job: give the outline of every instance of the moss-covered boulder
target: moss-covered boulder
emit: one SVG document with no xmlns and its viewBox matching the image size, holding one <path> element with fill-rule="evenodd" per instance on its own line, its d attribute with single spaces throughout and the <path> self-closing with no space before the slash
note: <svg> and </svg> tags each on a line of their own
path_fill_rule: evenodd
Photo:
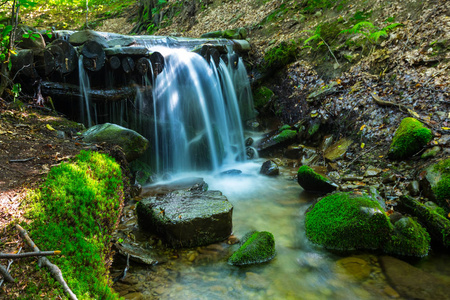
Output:
<svg viewBox="0 0 450 300">
<path fill-rule="evenodd" d="M 100 143 L 105 142 L 111 144 L 119 145 L 124 151 L 127 159 L 129 161 L 135 160 L 144 153 L 147 149 L 149 145 L 149 141 L 144 137 L 138 133 L 134 131 L 115 124 L 105 123 L 106 124 L 101 124 L 90 127 L 83 135 L 83 141 L 88 142 Z"/>
<path fill-rule="evenodd" d="M 255 109 L 260 110 L 271 100 L 274 95 L 273 91 L 266 87 L 266 86 L 262 86 L 257 89 L 256 90 L 253 95 Z"/>
<path fill-rule="evenodd" d="M 430 235 L 431 239 L 437 244 L 435 245 L 440 245 L 446 248 L 450 248 L 450 222 L 447 218 L 443 216 L 437 211 L 421 203 L 415 199 L 409 196 L 401 196 L 398 202 L 396 209 L 403 213 L 409 214 L 417 218 L 420 223 L 425 227 Z"/>
<path fill-rule="evenodd" d="M 299 184 L 304 190 L 319 193 L 328 193 L 332 192 L 336 190 L 338 186 L 330 180 L 323 176 L 317 173 L 310 167 L 306 165 L 304 165 L 299 168 L 297 175 L 299 175 L 297 179 Z"/>
<path fill-rule="evenodd" d="M 245 235 L 241 242 L 238 250 L 232 254 L 228 261 L 229 264 L 239 266 L 260 263 L 266 262 L 274 258 L 275 254 L 275 241 L 273 235 L 269 232 L 265 231 L 257 232 L 259 231 L 254 231 Z"/>
<path fill-rule="evenodd" d="M 391 254 L 406 256 L 423 257 L 427 255 L 430 247 L 430 237 L 427 231 L 416 221 L 410 217 L 404 217 L 394 223 L 394 229 L 389 240 L 384 247 L 384 251 Z"/>
<path fill-rule="evenodd" d="M 388 218 L 378 203 L 366 195 L 359 195 L 352 193 L 339 192 L 327 196 L 318 201 L 314 206 L 306 215 L 305 224 L 306 235 L 311 242 L 321 245 L 329 249 L 343 250 L 364 249 L 380 249 L 387 242 L 392 231 L 392 226 Z"/>
<path fill-rule="evenodd" d="M 411 156 L 420 151 L 433 137 L 431 130 L 425 127 L 421 122 L 413 118 L 409 117 L 403 119 L 396 131 L 388 153 L 389 158 L 394 159 L 403 159 Z"/>
<path fill-rule="evenodd" d="M 177 190 L 165 195 L 160 195 L 144 199 L 138 203 L 136 210 L 138 219 L 138 223 L 141 228 L 159 236 L 170 246 L 174 248 L 182 248 L 206 245 L 225 240 L 231 234 L 232 228 L 232 214 L 233 206 L 220 191 L 205 191 Z"/>
<path fill-rule="evenodd" d="M 27 199 L 30 208 L 27 212 L 27 218 L 33 221 L 25 225 L 35 243 L 43 250 L 61 250 L 62 256 L 52 256 L 51 261 L 60 267 L 64 279 L 75 294 L 82 299 L 119 299 L 119 297 L 109 285 L 108 272 L 108 262 L 112 261 L 111 236 L 117 225 L 123 202 L 123 185 L 121 167 L 109 156 L 95 152 L 82 151 L 72 162 L 61 164 L 52 168 L 42 186 L 28 195 Z M 53 286 L 59 288 L 51 279 L 46 288 Z M 35 291 L 35 295 L 40 295 L 39 291 Z"/>
<path fill-rule="evenodd" d="M 428 167 L 422 174 L 424 175 L 420 182 L 426 196 L 430 199 L 434 201 L 448 213 L 450 212 L 450 158 L 448 158 Z"/>
</svg>

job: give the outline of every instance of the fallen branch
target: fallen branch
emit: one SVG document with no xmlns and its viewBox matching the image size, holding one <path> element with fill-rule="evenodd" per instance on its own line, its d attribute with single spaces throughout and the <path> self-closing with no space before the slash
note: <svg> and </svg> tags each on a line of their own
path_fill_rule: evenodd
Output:
<svg viewBox="0 0 450 300">
<path fill-rule="evenodd" d="M 13 262 L 12 258 L 10 261 L 9 259 L 8 267 L 7 265 L 6 271 L 9 272 L 10 267 Z M 4 281 L 4 279 L 0 280 L 0 287 L 1 287 Z M 22 246 L 17 252 L 17 254 L 21 254 L 20 253 L 22 249 Z"/>
<path fill-rule="evenodd" d="M 9 253 L 0 253 L 0 259 L 4 259 L 8 258 L 13 259 L 17 259 L 26 257 L 39 256 L 43 256 L 58 255 L 62 252 L 58 250 L 56 251 L 48 251 L 32 252 L 28 252 L 19 254 Z"/>
<path fill-rule="evenodd" d="M 383 100 L 375 94 L 371 94 L 371 95 L 373 98 L 375 103 L 381 106 L 394 106 L 398 107 L 401 111 L 405 112 L 405 111 L 409 113 L 412 117 L 419 119 L 420 119 L 420 117 L 414 110 L 409 108 L 406 106 L 405 105 L 392 102 Z"/>
<path fill-rule="evenodd" d="M 64 291 L 68 294 L 70 299 L 77 299 L 76 295 L 74 294 L 68 286 L 63 277 L 61 271 L 57 266 L 53 264 L 45 257 L 41 257 L 38 261 L 40 267 L 42 265 L 46 267 L 47 267 L 57 281 L 61 284 Z M 19 232 L 20 236 L 26 241 L 28 245 L 32 248 L 34 252 L 40 252 L 39 248 L 38 248 L 29 236 L 25 229 L 23 229 L 20 225 L 16 224 L 16 227 Z"/>
<path fill-rule="evenodd" d="M 0 273 L 6 281 L 11 283 L 15 281 L 13 277 L 9 274 L 8 270 L 4 266 L 0 264 Z"/>
<path fill-rule="evenodd" d="M 26 162 L 30 161 L 34 159 L 34 157 L 30 157 L 32 158 L 18 159 L 10 159 L 9 161 L 10 163 L 15 162 Z"/>
</svg>

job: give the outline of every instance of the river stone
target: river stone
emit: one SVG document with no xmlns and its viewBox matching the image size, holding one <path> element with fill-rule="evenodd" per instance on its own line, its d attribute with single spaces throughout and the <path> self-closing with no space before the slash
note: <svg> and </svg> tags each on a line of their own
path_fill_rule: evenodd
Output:
<svg viewBox="0 0 450 300">
<path fill-rule="evenodd" d="M 336 268 L 338 273 L 343 273 L 349 275 L 357 280 L 363 280 L 369 277 L 371 272 L 371 267 L 366 260 L 357 257 L 349 256 L 351 257 L 342 258 L 336 262 Z"/>
<path fill-rule="evenodd" d="M 328 179 L 321 175 L 317 173 L 309 166 L 304 165 L 299 168 L 297 176 L 298 182 L 301 187 L 305 190 L 320 193 L 328 193 L 337 190 L 337 185 Z"/>
<path fill-rule="evenodd" d="M 126 257 L 129 255 L 130 260 L 140 263 L 150 265 L 154 265 L 158 264 L 158 260 L 154 259 L 153 257 L 153 253 L 141 247 L 138 247 L 128 243 L 123 243 L 119 244 L 116 244 L 117 249 L 120 254 Z"/>
<path fill-rule="evenodd" d="M 272 233 L 265 231 L 253 231 L 246 234 L 241 241 L 239 249 L 232 254 L 228 260 L 229 264 L 237 266 L 243 266 L 245 265 L 261 263 L 269 261 L 275 257 L 275 241 Z"/>
<path fill-rule="evenodd" d="M 329 161 L 333 162 L 342 159 L 347 151 L 349 147 L 353 142 L 351 139 L 345 138 L 343 138 L 328 148 L 327 149 L 324 153 L 324 157 Z"/>
<path fill-rule="evenodd" d="M 83 135 L 84 139 L 83 140 L 84 142 L 97 143 L 107 142 L 106 143 L 119 145 L 123 150 L 125 154 L 127 161 L 131 161 L 136 159 L 144 153 L 147 149 L 149 145 L 149 141 L 144 137 L 138 133 L 134 131 L 115 124 L 107 123 L 93 126 L 86 131 Z"/>
<path fill-rule="evenodd" d="M 374 167 L 375 166 L 368 166 L 368 167 L 364 174 L 364 177 L 374 177 L 378 175 L 382 172 L 382 169 Z"/>
<path fill-rule="evenodd" d="M 450 198 L 450 159 L 445 159 L 447 160 L 442 160 L 437 163 L 430 166 L 422 172 L 420 174 L 420 184 L 423 190 L 426 197 L 435 202 L 447 211 L 450 211 L 450 203 L 446 201 Z"/>
<path fill-rule="evenodd" d="M 198 177 L 187 177 L 183 178 L 167 183 L 144 186 L 141 197 L 146 198 L 153 196 L 162 195 L 167 194 L 174 191 L 181 190 L 196 192 L 203 192 L 208 190 L 208 185 L 202 178 Z"/>
<path fill-rule="evenodd" d="M 408 299 L 427 299 L 431 300 L 438 299 L 442 300 L 446 299 L 450 299 L 448 284 L 445 284 L 442 280 L 435 276 L 411 265 L 401 260 L 388 256 L 382 256 L 380 260 L 383 270 L 390 284 L 404 297 Z"/>
<path fill-rule="evenodd" d="M 273 148 L 280 147 L 286 144 L 287 143 L 291 142 L 295 139 L 297 135 L 297 131 L 295 130 L 289 129 L 285 129 L 281 128 L 284 130 L 280 130 L 262 140 L 260 144 L 258 146 L 258 151 L 262 151 Z"/>
<path fill-rule="evenodd" d="M 74 45 L 81 45 L 88 41 L 94 41 L 100 44 L 102 47 L 107 48 L 108 44 L 106 38 L 97 32 L 90 30 L 84 30 L 82 31 L 78 31 L 70 35 L 69 39 L 69 43 L 73 44 Z"/>
<path fill-rule="evenodd" d="M 432 158 L 436 156 L 441 150 L 442 149 L 438 146 L 435 146 L 430 149 L 427 149 L 421 156 L 422 159 Z"/>
<path fill-rule="evenodd" d="M 273 161 L 271 160 L 267 160 L 269 161 L 264 162 L 260 170 L 260 174 L 262 174 L 268 176 L 274 176 L 279 175 L 280 172 L 279 169 L 278 165 Z"/>
<path fill-rule="evenodd" d="M 138 223 L 141 228 L 159 236 L 168 244 L 173 248 L 192 247 L 206 245 L 225 240 L 231 234 L 232 228 L 232 214 L 233 206 L 220 191 L 210 191 L 202 192 L 178 190 L 165 195 L 147 198 L 138 203 L 136 210 L 138 219 Z"/>
</svg>

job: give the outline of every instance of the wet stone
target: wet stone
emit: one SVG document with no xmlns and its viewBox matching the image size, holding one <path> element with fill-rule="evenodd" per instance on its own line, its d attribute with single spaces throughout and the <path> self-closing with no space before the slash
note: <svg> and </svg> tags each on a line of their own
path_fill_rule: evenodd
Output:
<svg viewBox="0 0 450 300">
<path fill-rule="evenodd" d="M 279 168 L 277 164 L 273 161 L 271 160 L 267 160 L 269 161 L 264 162 L 260 170 L 260 174 L 262 174 L 268 176 L 274 176 L 279 175 Z"/>
<path fill-rule="evenodd" d="M 334 162 L 334 161 L 342 159 L 346 153 L 349 147 L 353 142 L 352 140 L 345 138 L 343 138 L 331 146 L 325 151 L 324 156 L 328 161 Z"/>
<path fill-rule="evenodd" d="M 220 191 L 207 191 L 203 192 L 193 191 L 178 190 L 165 195 L 147 198 L 138 203 L 136 210 L 140 228 L 160 236 L 169 245 L 174 248 L 192 247 L 210 244 L 227 239 L 231 233 L 232 227 L 232 214 L 233 206 Z"/>
</svg>

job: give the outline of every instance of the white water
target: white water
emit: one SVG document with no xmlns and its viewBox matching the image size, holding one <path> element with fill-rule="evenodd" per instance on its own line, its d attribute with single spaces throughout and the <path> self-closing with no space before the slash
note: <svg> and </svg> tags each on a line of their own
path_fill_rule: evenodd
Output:
<svg viewBox="0 0 450 300">
<path fill-rule="evenodd" d="M 90 127 L 92 126 L 92 121 L 90 111 L 91 106 L 89 97 L 88 93 L 90 89 L 90 83 L 89 78 L 83 66 L 83 57 L 81 54 L 78 61 L 79 71 L 79 76 L 80 96 L 81 94 L 80 101 L 80 109 L 82 120 L 82 122 Z"/>
<path fill-rule="evenodd" d="M 174 174 L 196 170 L 216 170 L 224 164 L 245 160 L 245 154 L 244 137 L 239 105 L 230 71 L 222 61 L 217 70 L 214 64 L 208 64 L 200 55 L 181 49 L 173 49 L 162 47 L 152 48 L 165 56 L 165 69 L 156 78 L 153 91 L 154 121 L 153 151 L 156 152 L 156 169 L 159 174 L 166 172 Z"/>
</svg>

